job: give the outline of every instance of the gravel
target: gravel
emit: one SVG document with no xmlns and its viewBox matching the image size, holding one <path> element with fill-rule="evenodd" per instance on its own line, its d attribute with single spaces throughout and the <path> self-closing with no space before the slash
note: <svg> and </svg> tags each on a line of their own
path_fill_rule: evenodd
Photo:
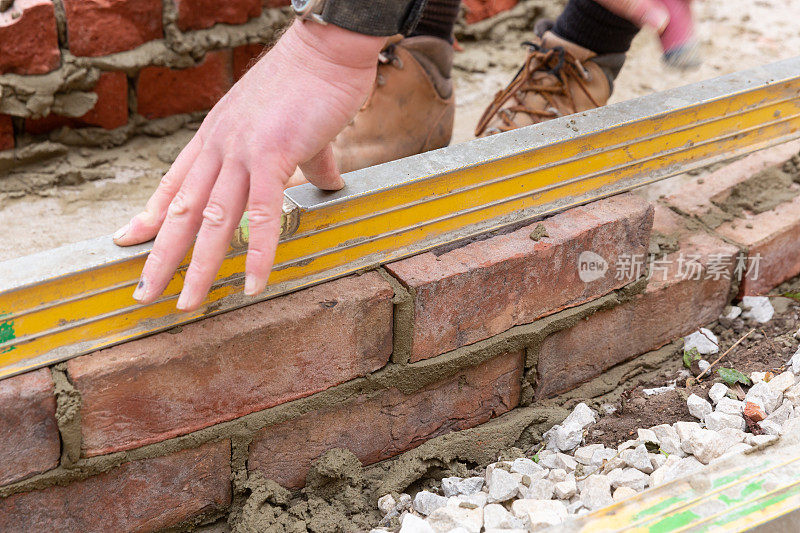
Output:
<svg viewBox="0 0 800 533">
<path fill-rule="evenodd" d="M 734 390 L 718 382 L 708 390 L 706 398 L 695 392 L 686 399 L 688 411 L 697 421 L 686 420 L 637 429 L 635 438 L 619 444 L 616 449 L 599 444 L 586 444 L 584 439 L 588 428 L 597 420 L 595 413 L 585 404 L 578 404 L 566 419 L 545 433 L 540 447 L 530 450 L 526 456 L 492 463 L 483 470 L 472 471 L 472 477 L 444 477 L 439 487 L 418 492 L 409 506 L 410 495 L 386 495 L 378 500 L 378 507 L 384 515 L 404 509 L 400 533 L 432 532 L 469 533 L 508 533 L 537 531 L 634 496 L 642 491 L 691 474 L 714 462 L 774 443 L 780 437 L 800 441 L 800 355 L 799 351 L 785 364 L 789 370 L 776 375 L 766 372 L 751 372 L 753 383 L 741 401 Z M 768 299 L 747 297 L 743 303 L 745 316 L 757 321 L 764 320 L 774 311 Z M 706 351 L 712 346 L 703 344 L 709 332 L 701 331 L 686 337 L 686 344 Z"/>
</svg>

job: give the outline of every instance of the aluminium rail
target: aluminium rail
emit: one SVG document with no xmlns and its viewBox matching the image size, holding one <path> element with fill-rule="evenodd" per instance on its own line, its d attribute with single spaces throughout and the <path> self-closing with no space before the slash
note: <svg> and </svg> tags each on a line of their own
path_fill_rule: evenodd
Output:
<svg viewBox="0 0 800 533">
<path fill-rule="evenodd" d="M 242 291 L 247 230 L 239 231 L 207 299 L 199 310 L 182 314 L 175 307 L 189 255 L 156 303 L 140 306 L 131 296 L 151 244 L 119 249 L 107 236 L 0 263 L 0 379 L 29 370 L 364 269 L 373 267 L 476 234 L 543 217 L 577 205 L 633 189 L 690 170 L 800 137 L 800 56 L 791 59 L 651 95 L 345 174 L 346 187 L 339 192 L 323 192 L 308 184 L 286 190 L 283 223 L 274 269 L 267 290 L 256 298 L 246 297 Z"/>
</svg>

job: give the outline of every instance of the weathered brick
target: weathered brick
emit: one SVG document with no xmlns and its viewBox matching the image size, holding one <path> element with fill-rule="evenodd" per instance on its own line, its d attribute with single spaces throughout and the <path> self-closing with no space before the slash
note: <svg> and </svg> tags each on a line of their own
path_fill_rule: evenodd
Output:
<svg viewBox="0 0 800 533">
<path fill-rule="evenodd" d="M 647 202 L 633 195 L 623 195 L 573 209 L 543 221 L 549 236 L 536 242 L 529 237 L 534 226 L 473 243 L 438 256 L 430 252 L 387 265 L 387 269 L 413 291 L 414 309 L 412 361 L 420 360 L 491 337 L 514 326 L 532 322 L 545 315 L 588 301 L 622 286 L 624 282 L 607 275 L 586 283 L 579 276 L 579 258 L 584 251 L 596 252 L 611 266 L 623 254 L 644 254 L 647 248 L 652 220 L 652 209 Z"/>
<path fill-rule="evenodd" d="M 643 353 L 660 347 L 718 318 L 727 301 L 737 248 L 700 230 L 690 231 L 679 218 L 665 207 L 657 206 L 655 214 L 654 230 L 664 235 L 678 238 L 679 249 L 667 255 L 666 260 L 651 271 L 652 275 L 645 292 L 629 302 L 614 308 L 596 313 L 572 327 L 552 334 L 541 345 L 538 359 L 536 397 L 540 398 L 553 396 L 601 374 L 604 370 Z M 723 267 L 718 276 L 706 270 L 711 262 Z M 703 265 L 698 277 L 690 264 Z"/>
<path fill-rule="evenodd" d="M 14 133 L 12 119 L 9 115 L 0 115 L 0 151 L 4 150 L 13 149 L 15 145 Z"/>
<path fill-rule="evenodd" d="M 348 448 L 366 465 L 392 457 L 417 446 L 429 439 L 450 432 L 476 426 L 515 407 L 519 400 L 523 353 L 517 352 L 498 356 L 478 366 L 460 371 L 455 375 L 407 394 L 395 389 L 390 389 L 306 414 L 298 418 L 268 427 L 256 435 L 250 449 L 248 468 L 257 471 L 285 486 L 294 488 L 303 486 L 308 469 L 315 459 L 332 448 Z"/>
<path fill-rule="evenodd" d="M 55 417 L 56 406 L 53 383 L 48 368 L 35 371 L 0 381 L 0 485 L 4 485 L 53 468 L 58 465 L 60 454 L 60 439 Z"/>
<path fill-rule="evenodd" d="M 64 126 L 72 127 L 97 126 L 107 129 L 113 129 L 125 125 L 128 120 L 128 86 L 127 77 L 124 72 L 103 72 L 93 90 L 98 96 L 97 102 L 93 108 L 81 117 L 75 118 L 58 115 L 49 115 L 39 119 L 26 119 L 25 124 L 26 131 L 32 134 L 42 134 Z"/>
<path fill-rule="evenodd" d="M 76 56 L 100 56 L 133 49 L 149 41 L 163 37 L 162 16 L 162 0 L 63 0 L 66 16 L 69 51 Z"/>
<path fill-rule="evenodd" d="M 486 19 L 512 8 L 517 4 L 518 0 L 463 0 L 462 4 L 464 5 L 466 12 L 465 17 L 465 21 L 470 24 Z"/>
<path fill-rule="evenodd" d="M 702 183 L 697 182 L 689 183 L 679 191 L 667 197 L 668 204 L 677 210 L 694 216 L 712 227 L 716 233 L 748 250 L 748 268 L 740 286 L 740 296 L 764 294 L 784 281 L 800 274 L 800 196 L 778 205 L 773 209 L 756 214 L 747 213 L 725 222 L 726 215 L 714 202 L 725 195 L 736 186 L 747 180 L 766 168 L 780 164 L 800 151 L 800 141 L 795 141 L 755 153 L 743 159 L 721 168 L 704 179 Z"/>
<path fill-rule="evenodd" d="M 246 44 L 233 49 L 233 72 L 234 80 L 236 81 L 242 77 L 256 61 L 261 55 L 265 49 L 265 46 L 260 44 Z"/>
<path fill-rule="evenodd" d="M 0 15 L 0 74 L 11 73 L 27 75 L 48 73 L 59 66 L 61 56 L 58 43 L 56 21 L 52 0 L 15 0 L 11 7 Z"/>
<path fill-rule="evenodd" d="M 261 0 L 240 0 L 220 2 L 216 0 L 175 0 L 178 12 L 177 26 L 183 31 L 208 28 L 217 23 L 242 24 L 251 18 L 259 16 L 261 12 Z"/>
<path fill-rule="evenodd" d="M 735 223 L 727 222 L 717 229 L 717 233 L 747 248 L 748 254 L 748 267 L 740 286 L 740 296 L 766 294 L 776 286 L 800 273 L 800 194 L 791 201 L 780 204 L 773 209 L 746 218 Z"/>
<path fill-rule="evenodd" d="M 231 500 L 230 441 L 225 440 L 161 457 L 128 462 L 113 470 L 64 486 L 54 486 L 38 491 L 18 493 L 0 501 L 0 530 L 11 532 L 38 531 L 66 531 L 95 532 L 118 531 L 155 531 L 187 520 L 202 513 L 226 508 Z"/>
<path fill-rule="evenodd" d="M 89 456 L 133 448 L 189 432 L 311 394 L 379 369 L 387 363 L 392 351 L 392 290 L 379 274 L 373 272 L 341 279 L 184 326 L 180 333 L 168 332 L 130 342 L 69 361 L 68 372 L 82 399 L 82 428 L 84 453 Z"/>
<path fill-rule="evenodd" d="M 155 66 L 146 67 L 140 71 L 137 84 L 138 113 L 148 118 L 158 118 L 170 115 L 210 109 L 232 86 L 232 63 L 230 50 L 209 52 L 201 63 L 194 67 L 178 70 Z"/>
</svg>

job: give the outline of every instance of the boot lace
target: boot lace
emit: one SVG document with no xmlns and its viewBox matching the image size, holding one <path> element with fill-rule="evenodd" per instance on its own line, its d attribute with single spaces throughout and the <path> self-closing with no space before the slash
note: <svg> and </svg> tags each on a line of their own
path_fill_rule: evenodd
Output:
<svg viewBox="0 0 800 533">
<path fill-rule="evenodd" d="M 514 121 L 515 113 L 523 113 L 531 117 L 535 123 L 562 116 L 554 97 L 560 95 L 566 98 L 573 113 L 576 108 L 571 86 L 574 82 L 581 89 L 595 106 L 601 106 L 590 92 L 586 84 L 589 79 L 589 74 L 579 60 L 560 46 L 549 48 L 530 42 L 526 42 L 522 44 L 530 49 L 523 65 L 509 85 L 497 93 L 479 121 L 475 131 L 476 136 L 510 131 L 519 127 Z M 527 92 L 536 92 L 549 104 L 543 109 L 535 108 L 525 104 Z M 556 84 L 546 85 L 534 81 L 534 75 L 539 72 L 545 72 L 555 78 Z M 500 117 L 500 123 L 487 128 L 495 116 Z M 506 105 L 512 100 L 512 105 Z"/>
</svg>

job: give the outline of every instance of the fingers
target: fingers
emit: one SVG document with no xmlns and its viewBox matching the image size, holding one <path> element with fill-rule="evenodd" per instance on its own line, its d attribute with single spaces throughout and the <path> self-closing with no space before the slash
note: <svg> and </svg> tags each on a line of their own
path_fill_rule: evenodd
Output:
<svg viewBox="0 0 800 533">
<path fill-rule="evenodd" d="M 345 185 L 338 170 L 333 151 L 332 146 L 329 142 L 321 151 L 305 163 L 300 164 L 300 168 L 308 181 L 323 190 L 328 190 L 333 191 L 342 189 Z"/>
<path fill-rule="evenodd" d="M 118 230 L 113 237 L 116 244 L 122 246 L 130 246 L 151 240 L 155 237 L 166 216 L 169 205 L 181 187 L 187 174 L 195 161 L 202 147 L 202 141 L 196 135 L 181 152 L 169 170 L 162 179 L 158 187 L 146 204 L 145 210 L 133 217 L 130 222 Z"/>
<path fill-rule="evenodd" d="M 647 26 L 656 30 L 660 35 L 668 24 L 670 19 L 669 13 L 665 6 L 658 0 L 595 0 L 609 10 L 641 27 Z"/>
<path fill-rule="evenodd" d="M 247 201 L 249 182 L 249 173 L 240 163 L 226 161 L 215 184 L 208 202 L 202 213 L 202 224 L 195 244 L 191 262 L 186 274 L 182 291 L 177 304 L 178 309 L 186 311 L 196 309 L 203 302 L 218 272 L 231 241 L 232 236 L 240 220 Z"/>
<path fill-rule="evenodd" d="M 168 206 L 165 218 L 142 272 L 141 279 L 132 297 L 142 303 L 151 303 L 161 294 L 188 251 L 202 222 L 203 210 L 207 204 L 212 188 L 220 170 L 221 164 L 217 150 L 207 149 L 199 154 L 188 173 L 182 185 Z"/>
<path fill-rule="evenodd" d="M 246 262 L 245 294 L 249 296 L 257 295 L 264 290 L 272 267 L 280 233 L 281 217 L 283 200 L 284 180 L 274 177 L 261 179 L 251 176 L 249 201 L 248 221 L 249 225 L 249 247 Z"/>
</svg>

